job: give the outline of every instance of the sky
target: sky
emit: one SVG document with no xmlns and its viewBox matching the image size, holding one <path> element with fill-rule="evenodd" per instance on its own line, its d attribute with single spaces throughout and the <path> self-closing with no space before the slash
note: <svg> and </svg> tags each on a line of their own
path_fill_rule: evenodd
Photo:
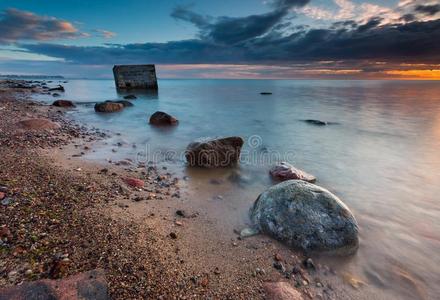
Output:
<svg viewBox="0 0 440 300">
<path fill-rule="evenodd" d="M 440 79 L 440 0 L 240 0 L 170 0 L 166 1 L 132 0 L 18 0 L 0 0 L 0 74 L 42 75 L 62 75 L 69 78 L 111 78 L 113 64 L 156 64 L 159 78 L 175 78 L 328 79 Z"/>
</svg>

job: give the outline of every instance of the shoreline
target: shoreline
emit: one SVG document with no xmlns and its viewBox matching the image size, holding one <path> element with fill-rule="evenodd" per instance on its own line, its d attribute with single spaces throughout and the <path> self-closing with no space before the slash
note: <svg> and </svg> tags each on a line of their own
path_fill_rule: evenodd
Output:
<svg viewBox="0 0 440 300">
<path fill-rule="evenodd" d="M 45 278 L 60 278 L 97 268 L 105 270 L 111 299 L 154 298 L 205 298 L 262 299 L 266 297 L 265 282 L 287 282 L 302 294 L 302 298 L 348 299 L 353 297 L 340 283 L 341 279 L 329 267 L 318 265 L 316 271 L 307 269 L 302 262 L 308 258 L 263 235 L 239 240 L 233 231 L 226 230 L 206 213 L 197 211 L 179 184 L 184 180 L 165 173 L 157 166 L 117 166 L 86 161 L 73 153 L 85 147 L 92 150 L 94 142 L 103 138 L 102 132 L 85 132 L 83 127 L 65 117 L 63 110 L 31 101 L 29 90 L 5 88 L 0 91 L 0 131 L 4 156 L 0 166 L 1 185 L 5 185 L 12 204 L 2 205 L 1 227 L 6 225 L 12 236 L 10 245 L 2 253 L 0 288 Z M 51 131 L 29 131 L 18 129 L 14 125 L 18 120 L 35 117 L 45 118 L 59 123 L 62 128 Z M 56 253 L 67 258 L 67 267 L 60 275 L 51 273 Z M 125 184 L 123 179 L 129 177 L 142 179 L 146 186 L 137 190 Z M 273 266 L 278 261 L 287 269 L 297 268 L 298 272 L 288 277 Z M 176 215 L 176 211 L 185 211 L 185 217 Z M 11 271 L 17 273 L 14 280 L 9 279 Z M 180 197 L 173 197 L 178 190 Z"/>
</svg>

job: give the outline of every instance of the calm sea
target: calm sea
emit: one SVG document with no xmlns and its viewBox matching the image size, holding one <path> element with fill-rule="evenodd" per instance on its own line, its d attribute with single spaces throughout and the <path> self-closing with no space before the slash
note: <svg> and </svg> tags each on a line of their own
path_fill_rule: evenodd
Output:
<svg viewBox="0 0 440 300">
<path fill-rule="evenodd" d="M 71 80 L 65 84 L 66 92 L 63 98 L 83 103 L 68 115 L 86 124 L 115 133 L 107 144 L 85 157 L 93 159 L 114 159 L 127 158 L 159 162 L 179 174 L 190 176 L 189 184 L 207 198 L 220 193 L 223 198 L 219 203 L 210 198 L 205 202 L 212 203 L 212 216 L 234 224 L 246 224 L 248 209 L 260 192 L 272 184 L 268 175 L 268 168 L 279 160 L 287 160 L 297 167 L 315 175 L 319 184 L 339 196 L 353 211 L 361 227 L 361 246 L 356 256 L 336 264 L 365 281 L 370 289 L 375 289 L 388 297 L 412 299 L 418 298 L 433 299 L 439 296 L 440 234 L 440 82 L 428 81 L 345 81 L 271 80 L 159 80 L 159 94 L 136 94 L 138 99 L 132 101 L 134 106 L 119 113 L 104 115 L 93 112 L 93 102 L 120 99 L 123 95 L 117 93 L 112 80 Z M 215 170 L 207 171 L 186 169 L 182 154 L 187 144 L 197 138 L 237 135 L 246 139 L 242 164 L 237 170 Z M 147 122 L 150 115 L 158 110 L 170 113 L 180 120 L 179 126 L 168 130 L 160 130 L 150 127 Z M 316 126 L 305 123 L 303 119 L 316 119 L 335 123 L 327 126 Z M 221 190 L 208 182 L 215 177 L 226 181 Z M 259 92 L 273 92 L 268 97 Z M 42 100 L 53 101 L 52 97 L 48 96 Z M 115 147 L 117 141 L 126 146 Z"/>
</svg>

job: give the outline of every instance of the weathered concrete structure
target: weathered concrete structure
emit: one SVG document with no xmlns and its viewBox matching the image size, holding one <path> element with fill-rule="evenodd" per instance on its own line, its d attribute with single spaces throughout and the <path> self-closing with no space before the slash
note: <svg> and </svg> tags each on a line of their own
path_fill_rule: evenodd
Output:
<svg viewBox="0 0 440 300">
<path fill-rule="evenodd" d="M 158 88 L 156 73 L 155 69 L 155 65 L 115 65 L 113 69 L 116 87 L 119 89 L 142 89 L 157 90 Z"/>
</svg>

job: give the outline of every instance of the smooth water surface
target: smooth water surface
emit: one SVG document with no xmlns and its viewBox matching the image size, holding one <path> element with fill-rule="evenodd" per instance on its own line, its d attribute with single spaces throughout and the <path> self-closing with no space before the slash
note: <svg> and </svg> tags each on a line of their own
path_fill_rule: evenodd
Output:
<svg viewBox="0 0 440 300">
<path fill-rule="evenodd" d="M 121 140 L 128 145 L 136 144 L 137 148 L 127 147 L 119 149 L 117 154 L 111 152 L 112 145 L 90 155 L 91 158 L 135 157 L 139 151 L 145 159 L 168 164 L 194 178 L 194 185 L 211 187 L 205 179 L 223 176 L 227 182 L 229 171 L 197 171 L 186 169 L 183 152 L 188 143 L 200 137 L 237 135 L 247 139 L 240 171 L 244 179 L 237 184 L 227 186 L 223 192 L 224 200 L 218 206 L 221 213 L 228 214 L 232 222 L 245 222 L 248 209 L 258 194 L 271 184 L 267 169 L 278 160 L 285 160 L 316 176 L 319 184 L 339 196 L 353 210 L 361 229 L 361 246 L 356 256 L 338 262 L 338 266 L 360 278 L 373 288 L 392 298 L 421 299 L 435 299 L 440 293 L 440 219 L 440 82 L 428 81 L 337 81 L 275 80 L 160 80 L 158 95 L 138 94 L 139 99 L 132 101 L 135 106 L 113 114 L 95 114 L 91 102 L 120 99 L 111 80 L 72 80 L 65 84 L 66 92 L 63 98 L 84 103 L 69 115 L 91 126 L 120 133 L 112 142 Z M 179 126 L 168 130 L 158 129 L 148 126 L 148 117 L 157 110 L 168 112 L 180 120 Z M 303 119 L 317 119 L 336 123 L 328 126 L 316 126 L 305 123 Z M 268 90 L 274 95 L 264 96 L 259 94 Z M 46 100 L 54 101 L 49 95 Z"/>
</svg>

